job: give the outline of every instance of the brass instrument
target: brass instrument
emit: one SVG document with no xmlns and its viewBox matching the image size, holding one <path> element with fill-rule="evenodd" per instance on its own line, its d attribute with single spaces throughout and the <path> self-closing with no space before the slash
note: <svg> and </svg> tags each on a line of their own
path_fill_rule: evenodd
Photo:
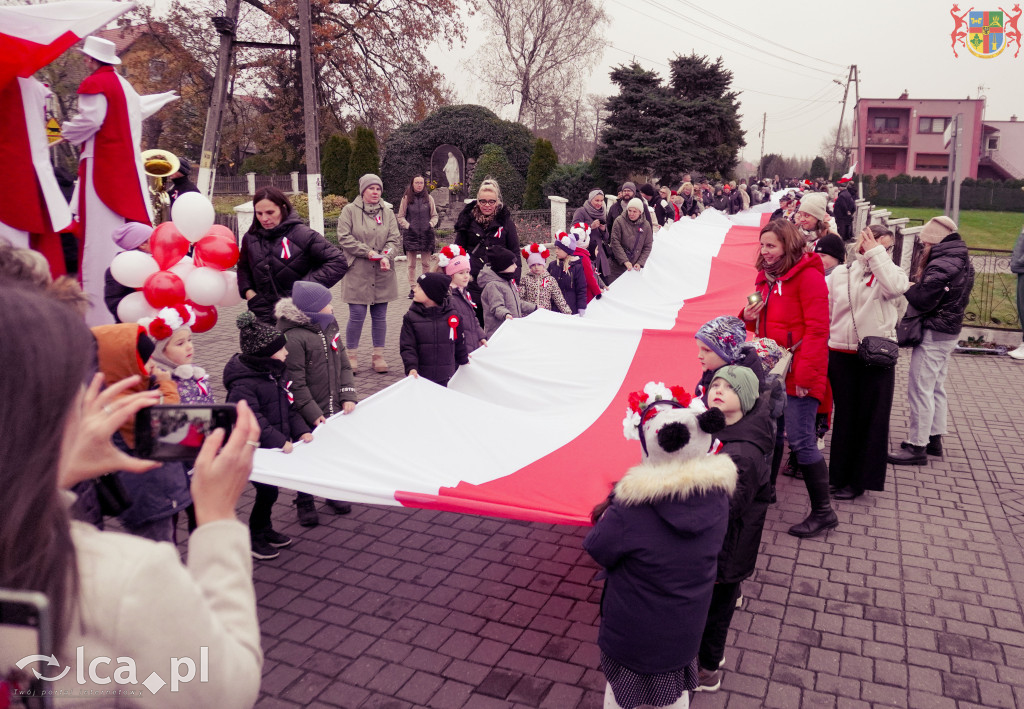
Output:
<svg viewBox="0 0 1024 709">
<path fill-rule="evenodd" d="M 150 192 L 154 213 L 154 225 L 170 219 L 170 197 L 166 188 L 166 179 L 180 170 L 180 162 L 178 157 L 168 151 L 160 149 L 151 149 L 141 153 L 145 173 L 151 178 Z"/>
</svg>

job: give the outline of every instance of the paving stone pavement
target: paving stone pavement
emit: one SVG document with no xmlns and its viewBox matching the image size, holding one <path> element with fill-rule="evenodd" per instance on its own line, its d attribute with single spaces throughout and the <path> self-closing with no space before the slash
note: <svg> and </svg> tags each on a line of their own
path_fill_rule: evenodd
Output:
<svg viewBox="0 0 1024 709">
<path fill-rule="evenodd" d="M 1024 706 L 1024 551 L 1019 540 L 1024 528 L 1024 408 L 1020 392 L 1024 369 L 1009 357 L 954 356 L 948 379 L 951 430 L 944 440 L 946 456 L 923 467 L 890 467 L 886 491 L 835 504 L 841 525 L 820 539 L 798 540 L 785 532 L 807 512 L 807 496 L 801 481 L 781 477 L 778 503 L 770 509 L 756 574 L 743 584 L 743 604 L 734 617 L 720 692 L 696 695 L 691 704 L 700 709 L 749 707 L 812 708 L 910 707 L 916 709 Z M 275 508 L 275 526 L 296 539 L 275 561 L 257 562 L 254 573 L 265 656 L 259 707 L 296 707 L 488 709 L 529 707 L 595 709 L 602 706 L 603 680 L 596 643 L 601 585 L 592 579 L 598 568 L 580 548 L 586 529 L 401 508 L 356 505 L 349 516 L 322 514 L 320 527 L 300 528 L 286 492 Z M 196 337 L 198 363 L 206 365 L 221 396 L 220 370 L 237 345 L 233 309 L 225 309 L 215 330 Z M 389 307 L 388 375 L 360 371 L 355 381 L 364 398 L 402 376 L 396 336 L 409 301 L 403 298 Z M 899 365 L 890 440 L 897 446 L 906 430 L 906 353 Z M 343 328 L 348 310 L 336 295 L 335 309 Z M 248 492 L 239 505 L 244 520 L 253 499 Z M 399 263 L 400 287 L 405 292 L 405 263 Z"/>
</svg>

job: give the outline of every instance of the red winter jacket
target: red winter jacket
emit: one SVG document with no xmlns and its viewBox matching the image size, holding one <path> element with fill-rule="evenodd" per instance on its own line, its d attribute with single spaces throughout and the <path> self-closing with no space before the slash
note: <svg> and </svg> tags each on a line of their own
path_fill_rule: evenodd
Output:
<svg viewBox="0 0 1024 709">
<path fill-rule="evenodd" d="M 583 265 L 587 286 L 587 304 L 596 296 L 599 296 L 601 292 L 599 284 L 596 277 L 589 252 L 586 248 L 578 247 L 573 254 L 579 257 Z"/>
<path fill-rule="evenodd" d="M 770 288 L 764 270 L 757 273 L 755 287 L 766 303 L 756 322 L 746 322 L 747 328 L 762 336 L 773 339 L 781 346 L 788 347 L 801 342 L 794 355 L 793 363 L 786 381 L 787 393 L 795 396 L 797 385 L 809 389 L 809 396 L 821 401 L 825 399 L 828 367 L 829 303 L 822 262 L 818 254 L 803 254 L 799 261 Z"/>
</svg>

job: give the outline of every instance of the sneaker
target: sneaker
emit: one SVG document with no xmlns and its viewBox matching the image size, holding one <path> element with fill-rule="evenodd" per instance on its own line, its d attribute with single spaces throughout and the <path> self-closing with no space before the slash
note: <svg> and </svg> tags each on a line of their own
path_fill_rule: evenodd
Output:
<svg viewBox="0 0 1024 709">
<path fill-rule="evenodd" d="M 698 674 L 698 685 L 694 691 L 697 692 L 713 692 L 718 691 L 721 685 L 722 675 L 721 670 L 707 670 L 701 667 Z"/>
<path fill-rule="evenodd" d="M 313 499 L 305 498 L 307 499 L 296 500 L 295 504 L 297 509 L 298 520 L 301 526 L 306 527 L 315 527 L 319 525 L 319 517 L 315 507 Z"/>
<path fill-rule="evenodd" d="M 1023 343 L 1015 349 L 1007 353 L 1010 357 L 1019 360 L 1024 360 L 1024 343 Z"/>
<path fill-rule="evenodd" d="M 817 442 L 816 443 L 818 450 L 823 451 L 825 448 L 825 442 L 823 438 L 817 438 Z"/>
<path fill-rule="evenodd" d="M 326 502 L 326 509 L 338 515 L 345 515 L 351 513 L 352 507 L 350 503 L 343 501 L 327 499 Z"/>
<path fill-rule="evenodd" d="M 291 538 L 272 529 L 269 529 L 262 532 L 262 540 L 272 547 L 280 548 L 289 546 L 292 542 Z"/>
<path fill-rule="evenodd" d="M 251 539 L 251 553 L 253 558 L 259 560 L 269 560 L 279 557 L 279 551 L 269 544 L 259 536 L 253 536 Z"/>
</svg>

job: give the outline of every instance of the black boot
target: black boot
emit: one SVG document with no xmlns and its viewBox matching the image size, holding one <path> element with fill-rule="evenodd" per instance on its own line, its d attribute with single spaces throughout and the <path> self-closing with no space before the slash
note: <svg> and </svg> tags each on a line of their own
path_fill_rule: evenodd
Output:
<svg viewBox="0 0 1024 709">
<path fill-rule="evenodd" d="M 785 466 L 781 471 L 782 475 L 799 479 L 803 477 L 800 467 L 797 460 L 795 452 L 790 451 Z"/>
<path fill-rule="evenodd" d="M 929 437 L 929 441 L 925 448 L 926 454 L 937 457 L 941 459 L 943 455 L 942 439 L 941 435 L 933 435 Z"/>
<path fill-rule="evenodd" d="M 297 512 L 298 520 L 301 526 L 306 527 L 314 527 L 319 525 L 319 516 L 315 507 L 313 496 L 303 493 L 297 493 L 295 501 Z"/>
<path fill-rule="evenodd" d="M 838 526 L 838 519 L 831 507 L 828 488 L 829 484 L 829 475 L 827 463 L 823 459 L 808 465 L 800 465 L 810 500 L 811 506 L 810 515 L 802 522 L 789 528 L 789 533 L 794 536 L 805 538 L 818 536 L 828 530 Z"/>
<path fill-rule="evenodd" d="M 925 446 L 918 446 L 907 443 L 904 443 L 900 450 L 895 453 L 888 455 L 887 460 L 890 463 L 900 465 L 926 465 L 928 462 L 925 450 Z"/>
</svg>

